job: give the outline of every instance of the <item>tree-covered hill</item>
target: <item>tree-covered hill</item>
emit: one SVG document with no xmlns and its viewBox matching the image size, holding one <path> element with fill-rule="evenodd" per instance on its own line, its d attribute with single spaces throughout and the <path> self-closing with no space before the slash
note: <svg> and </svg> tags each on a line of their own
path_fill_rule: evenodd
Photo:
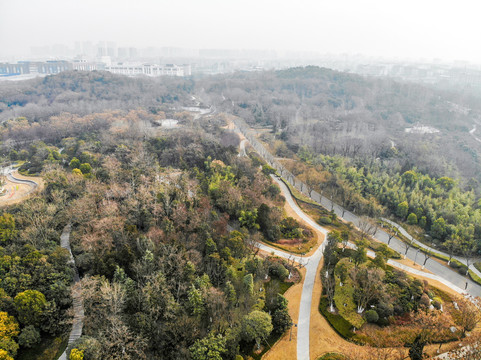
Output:
<svg viewBox="0 0 481 360">
<path fill-rule="evenodd" d="M 481 118 L 480 102 L 467 97 L 410 83 L 402 83 L 387 79 L 369 78 L 311 66 L 310 67 L 258 73 L 239 73 L 208 78 L 200 82 L 207 98 L 225 110 L 240 116 L 254 126 L 272 126 L 274 138 L 284 140 L 291 153 L 297 153 L 301 146 L 308 146 L 312 151 L 326 155 L 342 155 L 370 162 L 377 158 L 392 163 L 392 168 L 408 170 L 414 166 L 432 176 L 449 176 L 462 179 L 464 185 L 472 178 L 481 181 L 479 157 L 481 145 L 469 132 Z M 433 133 L 415 133 L 425 131 L 419 127 L 412 132 L 405 131 L 418 125 L 426 126 Z"/>
<path fill-rule="evenodd" d="M 154 112 L 159 110 L 163 104 L 173 104 L 187 99 L 187 93 L 192 89 L 193 83 L 189 80 L 170 78 L 157 79 L 144 77 L 136 78 L 115 75 L 108 72 L 98 71 L 89 72 L 71 71 L 52 76 L 19 82 L 0 82 L 0 122 L 17 117 L 25 117 L 32 122 L 46 120 L 51 116 L 66 112 L 84 115 L 109 110 L 145 108 Z"/>
</svg>

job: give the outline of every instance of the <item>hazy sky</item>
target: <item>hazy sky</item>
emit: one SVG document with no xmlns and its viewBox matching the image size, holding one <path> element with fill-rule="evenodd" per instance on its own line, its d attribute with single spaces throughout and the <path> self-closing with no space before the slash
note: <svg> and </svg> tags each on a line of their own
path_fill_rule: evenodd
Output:
<svg viewBox="0 0 481 360">
<path fill-rule="evenodd" d="M 0 0 L 0 55 L 28 53 L 30 46 L 47 45 L 62 43 L 73 47 L 74 41 L 93 41 L 106 40 L 115 41 L 118 46 L 168 46 L 192 48 L 225 48 L 299 50 L 316 51 L 322 53 L 359 53 L 376 56 L 420 58 L 440 58 L 444 60 L 462 59 L 481 63 L 481 23 L 480 19 L 481 5 L 478 1 L 386 0 L 241 0 L 10 0 Z"/>
</svg>

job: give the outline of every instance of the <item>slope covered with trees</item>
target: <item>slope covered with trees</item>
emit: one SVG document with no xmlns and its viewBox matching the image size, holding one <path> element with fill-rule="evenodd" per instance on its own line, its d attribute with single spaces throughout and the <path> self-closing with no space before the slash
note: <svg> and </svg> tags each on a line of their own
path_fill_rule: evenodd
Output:
<svg viewBox="0 0 481 360">
<path fill-rule="evenodd" d="M 71 246 L 82 280 L 85 315 L 84 336 L 68 350 L 72 359 L 237 359 L 251 355 L 292 326 L 283 294 L 295 269 L 280 259 L 259 254 L 255 244 L 261 240 L 306 242 L 313 234 L 282 211 L 284 200 L 269 176 L 271 169 L 255 156 L 237 157 L 238 136 L 227 130 L 224 114 L 198 118 L 182 110 L 193 102 L 192 95 L 242 117 L 255 126 L 270 127 L 260 138 L 288 165 L 311 188 L 324 192 L 346 206 L 376 217 L 386 210 L 426 231 L 438 242 L 479 239 L 478 178 L 477 143 L 466 131 L 480 109 L 470 100 L 408 84 L 363 78 L 311 67 L 275 72 L 227 75 L 197 79 L 133 79 L 100 72 L 73 72 L 20 83 L 0 84 L 0 129 L 3 163 L 20 162 L 22 172 L 41 175 L 45 181 L 44 191 L 21 204 L 7 208 L 0 218 L 0 357 L 25 359 L 47 343 L 57 351 L 69 327 L 71 300 L 69 288 L 73 274 L 68 264 L 68 254 L 59 247 L 60 229 L 72 222 Z M 384 269 L 374 274 L 377 298 L 360 300 L 362 291 L 356 293 L 357 308 L 385 303 L 386 286 L 390 298 L 399 295 L 390 314 L 401 315 L 420 306 L 424 286 L 408 278 L 397 284 L 398 275 Z M 371 273 L 372 264 L 360 255 L 354 266 L 339 258 L 330 272 L 337 282 L 343 275 L 352 287 Z M 419 135 L 404 132 L 404 128 L 418 122 L 436 127 L 442 133 Z M 175 116 L 180 122 L 176 129 L 166 129 L 159 125 L 163 119 Z M 383 266 L 381 257 L 373 265 Z M 43 353 L 45 360 L 55 356 Z"/>
<path fill-rule="evenodd" d="M 20 205 L 9 209 L 0 219 L 2 234 L 0 286 L 1 290 L 0 318 L 5 328 L 5 341 L 0 346 L 10 358 L 21 358 L 28 347 L 35 348 L 49 336 L 65 336 L 70 321 L 66 311 L 71 305 L 69 287 L 73 272 L 67 264 L 68 254 L 59 247 L 59 231 L 68 222 L 72 223 L 71 246 L 80 273 L 85 312 L 83 337 L 69 350 L 71 358 L 94 359 L 162 358 L 167 359 L 235 359 L 238 354 L 250 355 L 254 349 L 266 346 L 266 341 L 283 333 L 291 326 L 286 300 L 281 294 L 289 285 L 286 281 L 293 266 L 270 256 L 258 257 L 255 242 L 262 239 L 259 222 L 274 229 L 283 218 L 281 208 L 284 201 L 269 176 L 258 168 L 258 159 L 239 158 L 231 136 L 226 134 L 222 117 L 197 121 L 195 130 L 186 127 L 165 131 L 153 124 L 160 115 L 142 110 L 126 111 L 108 111 L 86 115 L 64 114 L 33 122 L 28 119 L 12 119 L 2 128 L 5 138 L 15 138 L 15 147 L 4 154 L 12 161 L 21 160 L 23 171 L 41 174 L 46 182 L 44 192 Z M 278 238 L 283 231 L 296 231 L 296 226 L 287 222 L 290 226 L 277 229 Z M 262 216 L 263 212 L 272 212 L 280 216 Z"/>
<path fill-rule="evenodd" d="M 305 67 L 273 72 L 249 74 L 235 74 L 222 79 L 214 78 L 204 80 L 205 95 L 219 106 L 246 119 L 252 126 L 271 130 L 261 132 L 260 138 L 276 156 L 282 159 L 287 168 L 312 189 L 329 197 L 347 209 L 374 217 L 391 216 L 412 226 L 417 236 L 424 238 L 425 233 L 429 235 L 428 241 L 443 246 L 446 252 L 453 252 L 451 244 L 456 243 L 454 253 L 472 253 L 481 237 L 479 199 L 481 178 L 479 156 L 481 148 L 479 142 L 468 132 L 479 120 L 481 107 L 471 98 L 408 83 L 399 83 L 386 79 L 372 79 L 315 67 Z M 425 126 L 416 134 L 416 124 Z"/>
<path fill-rule="evenodd" d="M 348 156 L 370 164 L 378 158 L 389 164 L 390 168 L 408 170 L 414 166 L 432 176 L 462 177 L 464 186 L 472 177 L 480 181 L 479 153 L 481 145 L 468 133 L 480 118 L 481 107 L 476 99 L 442 91 L 438 91 L 416 84 L 396 82 L 388 79 L 373 79 L 312 66 L 272 72 L 254 73 L 239 73 L 208 78 L 201 82 L 205 97 L 222 108 L 243 118 L 252 125 L 259 126 L 271 125 L 273 136 L 286 142 L 287 148 L 281 156 L 298 152 L 301 146 L 306 145 L 316 154 Z M 440 132 L 420 134 L 404 131 L 417 123 L 434 128 Z"/>
</svg>

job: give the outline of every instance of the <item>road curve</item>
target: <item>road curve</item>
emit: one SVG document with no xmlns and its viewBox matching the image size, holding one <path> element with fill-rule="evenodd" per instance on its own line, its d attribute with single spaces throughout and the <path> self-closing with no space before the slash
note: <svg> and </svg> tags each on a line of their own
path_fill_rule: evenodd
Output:
<svg viewBox="0 0 481 360">
<path fill-rule="evenodd" d="M 38 185 L 35 181 L 27 179 L 21 179 L 14 176 L 13 173 L 8 173 L 6 176 L 8 180 L 15 183 L 28 185 L 34 188 L 36 188 Z"/>
<path fill-rule="evenodd" d="M 311 256 L 302 258 L 296 257 L 305 268 L 306 272 L 302 290 L 297 327 L 298 325 L 297 346 L 297 360 L 310 360 L 310 323 L 312 299 L 315 280 L 318 273 L 318 267 L 323 255 L 324 249 L 327 243 L 326 238 L 327 238 L 328 230 L 322 227 L 313 220 L 301 210 L 290 194 L 289 190 L 285 184 L 275 176 L 271 176 L 274 180 L 281 188 L 290 207 L 294 210 L 296 214 L 312 227 L 321 233 L 325 236 L 324 240 Z M 284 257 L 292 256 L 284 252 Z"/>
<path fill-rule="evenodd" d="M 297 352 L 297 360 L 310 360 L 310 322 L 314 283 L 319 273 L 318 269 L 327 241 L 324 241 L 311 256 L 302 256 L 296 255 L 259 243 L 256 245 L 262 250 L 273 254 L 283 258 L 292 260 L 304 266 L 306 270 L 301 296 L 298 321 Z M 322 233 L 327 237 L 328 231 L 313 220 L 299 208 L 286 185 L 276 176 L 272 176 L 283 192 L 286 200 L 292 210 L 311 226 Z M 392 266 L 406 272 L 426 278 L 438 281 L 444 284 L 460 294 L 465 294 L 464 290 L 440 276 L 415 269 L 390 259 L 386 262 Z M 368 250 L 368 257 L 375 257 L 374 251 Z M 349 246 L 355 247 L 354 243 Z"/>
<path fill-rule="evenodd" d="M 325 240 L 311 257 L 300 258 L 299 256 L 294 256 L 295 261 L 301 260 L 303 265 L 305 262 L 306 272 L 301 297 L 298 324 L 297 359 L 301 360 L 310 359 L 309 343 L 310 311 L 314 283 L 318 265 L 322 257 L 324 248 L 327 242 Z M 427 262 L 426 268 L 435 274 L 431 274 L 414 269 L 394 261 L 388 260 L 390 265 L 410 273 L 439 281 L 461 294 L 469 294 L 473 296 L 481 296 L 481 287 L 472 281 L 465 278 L 452 270 L 435 261 Z M 307 187 L 275 160 L 257 140 L 254 136 L 249 136 L 249 130 L 245 124 L 234 121 L 236 126 L 235 131 L 243 134 L 260 155 L 283 175 L 285 173 L 287 181 L 300 191 L 305 194 Z M 327 209 L 333 210 L 338 217 L 357 226 L 359 222 L 359 217 L 312 190 L 312 193 L 305 195 Z M 327 235 L 327 230 L 321 227 L 303 212 L 294 201 L 288 188 L 278 177 L 271 175 L 284 191 L 286 201 L 297 214 L 309 224 Z M 293 255 L 262 244 L 258 244 L 259 248 L 287 259 L 292 259 Z M 403 242 L 395 237 L 390 242 L 389 247 L 404 254 Z M 389 236 L 385 231 L 381 230 L 376 233 L 375 239 L 388 244 Z M 407 258 L 416 260 L 418 251 L 412 248 L 407 253 Z M 458 286 L 465 283 L 470 286 L 467 291 Z M 368 256 L 374 257 L 373 252 L 368 250 Z"/>
<path fill-rule="evenodd" d="M 325 208 L 334 211 L 338 217 L 348 222 L 352 222 L 355 226 L 359 225 L 360 217 L 336 204 L 331 200 L 314 191 L 309 194 L 307 192 L 308 187 L 298 179 L 273 157 L 256 138 L 256 134 L 241 118 L 234 118 L 234 122 L 238 131 L 242 133 L 258 153 L 267 163 L 278 171 L 285 180 L 298 190 Z M 432 259 L 427 261 L 425 268 L 460 288 L 465 289 L 471 295 L 475 297 L 481 297 L 481 286 L 450 268 Z M 405 243 L 395 237 L 390 240 L 388 234 L 380 228 L 374 237 L 377 240 L 387 244 L 389 242 L 389 247 L 403 255 L 405 252 Z M 408 259 L 421 261 L 422 255 L 418 253 L 417 249 L 411 247 L 406 253 Z"/>
</svg>

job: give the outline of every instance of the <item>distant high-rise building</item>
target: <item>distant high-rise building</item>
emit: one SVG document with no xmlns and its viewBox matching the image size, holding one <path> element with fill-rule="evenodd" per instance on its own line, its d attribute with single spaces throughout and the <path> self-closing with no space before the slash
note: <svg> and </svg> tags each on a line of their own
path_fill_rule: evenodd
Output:
<svg viewBox="0 0 481 360">
<path fill-rule="evenodd" d="M 112 59 L 113 58 L 117 57 L 117 47 L 115 43 L 116 42 L 107 42 L 106 47 L 108 57 L 109 55 Z"/>
<path fill-rule="evenodd" d="M 129 57 L 129 49 L 125 47 L 120 47 L 118 48 L 117 57 L 122 60 L 130 58 Z"/>
<path fill-rule="evenodd" d="M 82 42 L 82 51 L 83 55 L 87 56 L 87 57 L 91 58 L 95 56 L 95 52 L 93 44 L 89 41 L 84 41 L 86 42 Z"/>
<path fill-rule="evenodd" d="M 138 52 L 137 48 L 134 47 L 130 47 L 129 50 L 129 55 L 130 59 L 136 59 L 138 56 Z"/>
<path fill-rule="evenodd" d="M 83 55 L 82 45 L 81 42 L 77 41 L 75 41 L 74 46 L 75 55 L 77 56 L 78 55 Z"/>
</svg>

